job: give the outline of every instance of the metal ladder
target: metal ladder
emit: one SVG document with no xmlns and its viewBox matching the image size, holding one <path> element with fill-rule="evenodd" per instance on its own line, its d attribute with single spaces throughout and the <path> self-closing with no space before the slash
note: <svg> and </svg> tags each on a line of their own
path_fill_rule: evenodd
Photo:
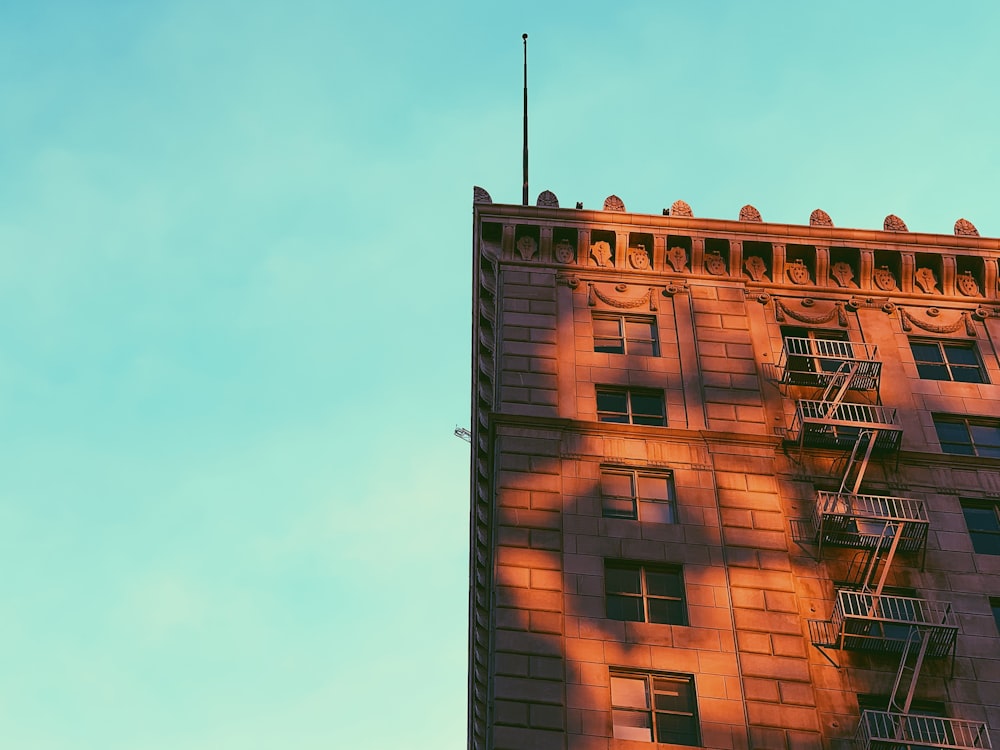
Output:
<svg viewBox="0 0 1000 750">
<path fill-rule="evenodd" d="M 931 633 L 930 629 L 915 627 L 911 629 L 906 641 L 889 701 L 888 711 L 908 714 L 911 705 L 917 682 L 929 644 Z"/>
</svg>

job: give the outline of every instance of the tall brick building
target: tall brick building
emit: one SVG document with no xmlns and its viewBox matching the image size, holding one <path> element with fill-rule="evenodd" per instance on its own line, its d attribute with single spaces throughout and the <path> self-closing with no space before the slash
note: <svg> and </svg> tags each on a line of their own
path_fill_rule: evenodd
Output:
<svg viewBox="0 0 1000 750">
<path fill-rule="evenodd" d="M 498 205 L 477 188 L 474 207 L 473 419 L 469 746 L 475 750 L 640 750 L 646 747 L 767 748 L 983 748 L 1000 745 L 1000 292 L 997 287 L 1000 240 L 984 238 L 964 219 L 946 236 L 914 233 L 892 215 L 881 230 L 839 229 L 818 209 L 804 226 L 765 223 L 751 205 L 734 221 L 696 218 L 682 200 L 662 216 L 632 214 L 612 195 L 601 210 L 565 209 L 546 191 L 535 206 Z"/>
</svg>

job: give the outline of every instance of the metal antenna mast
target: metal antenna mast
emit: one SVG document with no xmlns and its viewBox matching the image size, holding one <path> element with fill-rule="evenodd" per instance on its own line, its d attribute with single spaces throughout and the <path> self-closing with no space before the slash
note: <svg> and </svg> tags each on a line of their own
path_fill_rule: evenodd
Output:
<svg viewBox="0 0 1000 750">
<path fill-rule="evenodd" d="M 527 77 L 527 40 L 528 36 L 525 32 L 522 36 L 524 47 L 524 78 L 523 101 L 523 175 L 522 204 L 526 207 L 529 203 L 528 160 L 528 100 Z"/>
</svg>

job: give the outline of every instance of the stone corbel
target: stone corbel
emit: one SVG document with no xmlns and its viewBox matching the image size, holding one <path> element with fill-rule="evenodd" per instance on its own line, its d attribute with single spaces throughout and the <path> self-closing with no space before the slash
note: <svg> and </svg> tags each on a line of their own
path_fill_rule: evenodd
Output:
<svg viewBox="0 0 1000 750">
<path fill-rule="evenodd" d="M 580 285 L 580 281 L 575 273 L 557 272 L 555 279 L 556 285 L 566 286 L 575 290 Z"/>
</svg>

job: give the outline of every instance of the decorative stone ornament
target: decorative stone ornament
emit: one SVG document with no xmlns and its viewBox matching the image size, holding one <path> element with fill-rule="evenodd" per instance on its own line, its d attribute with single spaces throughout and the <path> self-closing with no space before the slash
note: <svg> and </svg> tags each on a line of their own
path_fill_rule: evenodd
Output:
<svg viewBox="0 0 1000 750">
<path fill-rule="evenodd" d="M 590 250 L 590 254 L 596 265 L 600 267 L 607 267 L 611 266 L 612 252 L 609 242 L 601 240 L 592 244 Z"/>
<path fill-rule="evenodd" d="M 816 226 L 833 227 L 834 225 L 830 216 L 826 212 L 821 209 L 817 208 L 810 214 L 809 223 L 812 226 Z"/>
<path fill-rule="evenodd" d="M 885 231 L 904 232 L 908 232 L 908 229 L 904 221 L 893 213 L 885 217 L 883 227 Z"/>
<path fill-rule="evenodd" d="M 753 255 L 748 257 L 744 262 L 744 266 L 752 279 L 757 282 L 764 280 L 767 269 L 765 262 L 760 256 Z"/>
<path fill-rule="evenodd" d="M 681 273 L 685 271 L 687 262 L 687 252 L 685 248 L 681 246 L 675 246 L 668 249 L 666 257 L 671 266 L 676 273 Z"/>
<path fill-rule="evenodd" d="M 621 212 L 625 212 L 625 206 L 622 200 L 616 195 L 610 195 L 604 200 L 603 211 Z"/>
<path fill-rule="evenodd" d="M 937 292 L 937 281 L 932 268 L 922 267 L 915 272 L 914 279 L 917 286 L 926 294 L 933 294 Z"/>
<path fill-rule="evenodd" d="M 845 288 L 849 288 L 854 277 L 854 273 L 849 263 L 840 261 L 833 264 L 831 268 L 831 274 L 840 287 Z"/>
<path fill-rule="evenodd" d="M 726 263 L 719 252 L 705 254 L 704 260 L 705 268 L 709 274 L 718 276 L 726 274 Z"/>
<path fill-rule="evenodd" d="M 959 218 L 954 225 L 954 234 L 957 236 L 972 236 L 976 237 L 980 236 L 976 227 L 969 221 L 963 218 Z"/>
<path fill-rule="evenodd" d="M 786 273 L 793 284 L 802 285 L 810 283 L 811 281 L 810 273 L 808 268 L 801 259 L 795 259 L 786 266 Z"/>
<path fill-rule="evenodd" d="M 545 190 L 539 194 L 536 201 L 536 206 L 542 207 L 559 208 L 559 202 L 557 196 L 552 192 L 548 190 Z"/>
<path fill-rule="evenodd" d="M 886 265 L 873 270 L 873 279 L 876 286 L 883 291 L 894 291 L 897 287 L 896 280 L 891 270 Z"/>
<path fill-rule="evenodd" d="M 644 245 L 640 244 L 638 246 L 629 248 L 628 253 L 628 259 L 631 266 L 638 270 L 647 270 L 650 266 L 649 256 Z"/>
<path fill-rule="evenodd" d="M 527 261 L 531 260 L 537 251 L 537 243 L 533 236 L 525 235 L 518 239 L 516 245 L 517 250 L 522 260 Z"/>
<path fill-rule="evenodd" d="M 692 210 L 689 204 L 682 200 L 678 199 L 671 205 L 670 212 L 670 216 L 692 218 L 693 214 Z"/>
<path fill-rule="evenodd" d="M 484 189 L 478 186 L 474 186 L 474 195 L 473 200 L 474 204 L 491 204 L 492 200 L 490 194 Z"/>
<path fill-rule="evenodd" d="M 754 206 L 747 204 L 740 209 L 738 219 L 743 222 L 762 222 L 762 218 L 760 213 Z"/>
<path fill-rule="evenodd" d="M 629 286 L 623 283 L 615 285 L 614 290 L 617 294 L 611 294 L 603 291 L 594 283 L 588 283 L 588 306 L 595 307 L 598 300 L 612 307 L 619 309 L 633 309 L 646 305 L 650 311 L 657 311 L 656 295 L 654 287 L 648 287 L 643 295 L 635 297 L 628 296 Z"/>
<path fill-rule="evenodd" d="M 565 264 L 572 263 L 575 259 L 575 250 L 572 244 L 567 239 L 561 239 L 554 248 L 555 259 L 559 262 Z"/>
<path fill-rule="evenodd" d="M 961 294 L 965 296 L 980 296 L 980 290 L 979 285 L 971 271 L 965 271 L 956 278 L 956 285 Z"/>
<path fill-rule="evenodd" d="M 915 326 L 930 333 L 941 334 L 954 333 L 964 327 L 966 335 L 975 337 L 976 333 L 973 321 L 973 315 L 966 311 L 962 311 L 954 322 L 945 324 L 938 324 L 923 320 L 902 307 L 898 307 L 902 331 L 909 332 Z M 941 314 L 937 308 L 930 308 L 924 311 L 927 316 L 936 318 Z"/>
</svg>

